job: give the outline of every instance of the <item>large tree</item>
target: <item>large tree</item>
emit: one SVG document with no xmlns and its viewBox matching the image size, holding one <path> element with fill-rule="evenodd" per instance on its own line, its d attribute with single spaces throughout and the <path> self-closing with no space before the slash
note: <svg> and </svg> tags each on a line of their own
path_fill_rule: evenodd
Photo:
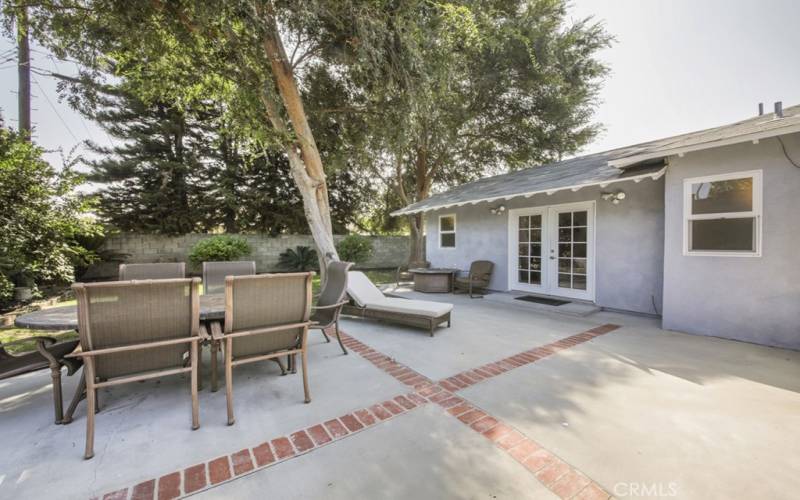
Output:
<svg viewBox="0 0 800 500">
<path fill-rule="evenodd" d="M 594 136 L 599 128 L 590 121 L 597 93 L 606 69 L 596 58 L 597 51 L 611 41 L 600 25 L 584 20 L 568 23 L 565 0 L 500 0 L 479 2 L 402 2 L 381 28 L 373 31 L 386 39 L 372 45 L 384 47 L 385 53 L 379 60 L 381 70 L 357 65 L 347 66 L 347 79 L 359 88 L 353 109 L 342 109 L 342 115 L 349 114 L 351 120 L 366 121 L 375 171 L 395 193 L 388 199 L 403 206 L 427 198 L 435 188 L 444 188 L 485 175 L 545 163 L 576 151 Z M 411 260 L 422 260 L 424 251 L 422 221 L 420 215 L 408 217 L 412 237 Z"/>
</svg>

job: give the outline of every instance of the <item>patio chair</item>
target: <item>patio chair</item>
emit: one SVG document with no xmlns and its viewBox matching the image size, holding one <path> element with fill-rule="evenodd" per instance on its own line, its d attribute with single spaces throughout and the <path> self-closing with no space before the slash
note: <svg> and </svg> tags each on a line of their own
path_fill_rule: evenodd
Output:
<svg viewBox="0 0 800 500">
<path fill-rule="evenodd" d="M 47 368 L 51 369 L 52 386 L 54 402 L 55 424 L 66 423 L 63 414 L 63 405 L 61 379 L 61 367 L 66 365 L 68 375 L 72 375 L 82 366 L 79 359 L 65 359 L 64 356 L 73 352 L 79 343 L 78 339 L 59 342 L 53 337 L 38 336 L 30 338 L 11 341 L 0 344 L 0 380 L 6 379 Z M 32 340 L 36 341 L 36 351 L 27 352 L 17 355 L 13 355 L 4 350 L 7 346 Z M 82 394 L 83 388 L 79 386 L 78 391 Z"/>
<path fill-rule="evenodd" d="M 256 265 L 255 261 L 228 261 L 224 262 L 203 262 L 203 278 L 204 294 L 225 293 L 225 280 L 227 276 L 244 276 L 256 274 Z"/>
<path fill-rule="evenodd" d="M 174 263 L 155 263 L 133 264 L 121 264 L 119 267 L 119 281 L 154 279 L 172 279 L 185 278 L 185 263 L 180 262 Z"/>
<path fill-rule="evenodd" d="M 413 273 L 408 272 L 410 269 L 429 268 L 431 263 L 428 261 L 412 261 L 405 265 L 401 266 L 397 268 L 396 275 L 396 286 L 399 287 L 402 282 L 409 283 L 413 282 L 414 277 Z"/>
<path fill-rule="evenodd" d="M 350 271 L 348 275 L 347 293 L 353 302 L 343 307 L 342 314 L 377 319 L 417 327 L 427 328 L 432 337 L 437 326 L 446 321 L 449 328 L 451 323 L 450 316 L 453 305 L 446 303 L 390 297 L 386 297 L 362 272 Z"/>
<path fill-rule="evenodd" d="M 79 283 L 72 286 L 78 301 L 78 312 L 81 352 L 69 355 L 83 359 L 87 404 L 87 427 L 85 459 L 93 456 L 96 389 L 183 373 L 190 372 L 190 383 L 192 419 L 192 429 L 199 428 L 198 399 L 199 342 L 202 336 L 208 336 L 200 329 L 198 287 L 200 279 L 151 280 L 85 284 Z"/>
<path fill-rule="evenodd" d="M 225 285 L 226 307 L 223 333 L 218 322 L 211 323 L 211 334 L 214 340 L 224 344 L 228 425 L 233 425 L 235 421 L 233 407 L 233 367 L 247 363 L 277 359 L 282 356 L 289 356 L 292 360 L 297 354 L 301 355 L 303 382 L 306 403 L 310 402 L 307 372 L 307 355 L 306 344 L 312 297 L 311 287 L 313 272 L 270 274 L 252 276 L 227 276 Z"/>
<path fill-rule="evenodd" d="M 339 316 L 343 306 L 348 302 L 345 298 L 347 292 L 348 272 L 353 264 L 348 262 L 332 261 L 327 266 L 327 279 L 324 287 L 317 301 L 316 306 L 312 307 L 311 321 L 314 323 L 311 328 L 320 330 L 328 344 L 330 339 L 324 330 L 333 326 L 340 346 L 344 354 L 349 354 L 341 340 L 339 328 Z"/>
<path fill-rule="evenodd" d="M 481 260 L 472 262 L 470 268 L 466 277 L 456 277 L 454 283 L 454 293 L 461 291 L 469 294 L 470 298 L 483 298 L 482 294 L 475 296 L 473 292 L 480 290 L 484 292 L 489 285 L 494 264 L 490 261 Z"/>
</svg>

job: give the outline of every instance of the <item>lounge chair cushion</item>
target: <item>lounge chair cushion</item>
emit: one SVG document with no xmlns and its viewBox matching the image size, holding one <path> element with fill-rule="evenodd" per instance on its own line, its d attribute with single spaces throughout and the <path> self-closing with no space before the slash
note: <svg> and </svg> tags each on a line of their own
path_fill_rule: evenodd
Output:
<svg viewBox="0 0 800 500">
<path fill-rule="evenodd" d="M 375 310 L 387 312 L 429 317 L 439 317 L 451 311 L 453 307 L 453 304 L 428 301 L 399 298 L 386 297 L 384 300 L 378 303 L 367 303 L 365 307 L 369 310 Z"/>
<path fill-rule="evenodd" d="M 383 294 L 369 279 L 364 273 L 357 271 L 350 271 L 348 274 L 348 279 L 347 292 L 357 305 L 364 307 L 368 304 L 377 304 L 388 299 Z"/>
</svg>

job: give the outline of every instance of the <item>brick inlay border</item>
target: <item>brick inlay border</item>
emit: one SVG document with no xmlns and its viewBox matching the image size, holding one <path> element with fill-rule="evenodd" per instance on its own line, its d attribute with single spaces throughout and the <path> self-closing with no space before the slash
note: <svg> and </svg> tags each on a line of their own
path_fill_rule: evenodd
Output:
<svg viewBox="0 0 800 500">
<path fill-rule="evenodd" d="M 453 376 L 441 381 L 435 382 L 345 333 L 340 332 L 345 345 L 381 370 L 414 390 L 383 402 L 355 410 L 339 417 L 268 440 L 251 448 L 246 448 L 227 455 L 121 489 L 106 493 L 102 500 L 167 500 L 198 492 L 304 454 L 363 431 L 373 426 L 431 402 L 436 404 L 462 423 L 491 441 L 534 474 L 539 481 L 561 498 L 587 500 L 608 499 L 610 495 L 590 479 L 528 437 L 455 394 L 462 389 L 514 369 L 534 362 L 618 329 L 618 325 L 606 324 Z"/>
</svg>

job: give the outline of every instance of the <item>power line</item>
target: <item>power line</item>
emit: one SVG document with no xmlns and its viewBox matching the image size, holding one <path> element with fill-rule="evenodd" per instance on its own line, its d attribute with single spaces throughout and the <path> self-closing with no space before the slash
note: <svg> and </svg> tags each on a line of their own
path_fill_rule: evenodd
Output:
<svg viewBox="0 0 800 500">
<path fill-rule="evenodd" d="M 92 142 L 95 142 L 91 132 L 89 129 L 83 116 L 78 111 L 78 115 L 80 119 L 81 123 L 83 127 L 86 131 L 89 138 Z M 62 74 L 52 54 L 49 54 L 48 56 L 57 74 Z"/>
<path fill-rule="evenodd" d="M 33 81 L 40 89 L 43 95 L 53 111 L 57 116 L 66 129 L 76 142 L 81 142 L 72 131 L 54 105 L 43 88 L 35 77 L 33 77 Z"/>
</svg>

